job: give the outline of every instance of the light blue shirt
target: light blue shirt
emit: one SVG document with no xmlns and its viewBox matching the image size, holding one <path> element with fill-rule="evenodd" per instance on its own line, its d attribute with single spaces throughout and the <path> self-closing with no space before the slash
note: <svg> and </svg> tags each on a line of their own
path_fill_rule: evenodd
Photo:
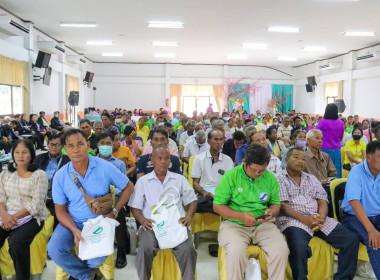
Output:
<svg viewBox="0 0 380 280">
<path fill-rule="evenodd" d="M 380 215 L 380 174 L 377 175 L 376 180 L 369 169 L 367 160 L 363 161 L 365 162 L 359 164 L 352 168 L 348 176 L 346 186 L 344 199 L 341 206 L 342 210 L 348 213 L 348 214 L 355 215 L 354 211 L 348 201 L 355 200 L 359 200 L 361 203 L 368 217 Z"/>
<path fill-rule="evenodd" d="M 111 164 L 105 160 L 89 155 L 89 163 L 86 174 L 84 178 L 74 169 L 72 162 L 70 162 L 58 170 L 53 179 L 53 188 L 52 192 L 54 203 L 60 205 L 67 204 L 67 208 L 74 221 L 78 223 L 82 223 L 92 218 L 95 218 L 100 215 L 93 214 L 88 207 L 83 196 L 74 181 L 71 172 L 74 172 L 81 183 L 86 194 L 91 197 L 96 198 L 101 197 L 109 193 L 110 185 L 114 185 L 116 189 L 123 190 L 129 181 L 128 177 L 120 172 L 120 171 Z"/>
<path fill-rule="evenodd" d="M 46 168 L 45 172 L 47 176 L 48 180 L 51 180 L 53 177 L 56 171 L 58 166 L 58 162 L 61 157 L 61 156 L 57 158 L 52 159 L 49 154 L 49 162 Z"/>
<path fill-rule="evenodd" d="M 118 159 L 117 159 L 111 154 L 110 158 L 106 160 L 117 168 L 122 174 L 126 175 L 126 166 L 124 162 Z M 121 190 L 117 189 L 115 191 L 116 195 L 119 195 L 121 192 Z M 99 155 L 98 156 L 99 158 Z"/>
</svg>

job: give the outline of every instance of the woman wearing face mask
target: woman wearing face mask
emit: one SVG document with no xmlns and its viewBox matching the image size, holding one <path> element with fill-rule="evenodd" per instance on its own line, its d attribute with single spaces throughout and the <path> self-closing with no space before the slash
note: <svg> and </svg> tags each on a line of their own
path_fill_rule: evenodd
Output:
<svg viewBox="0 0 380 280">
<path fill-rule="evenodd" d="M 306 142 L 307 144 L 306 137 L 306 133 L 302 130 L 296 130 L 293 135 L 293 138 L 291 142 L 293 144 L 290 146 L 284 151 L 281 162 L 281 166 L 284 170 L 286 167 L 286 162 L 285 160 L 287 156 L 288 151 L 294 147 L 301 148 L 305 151 L 307 149 Z"/>
<path fill-rule="evenodd" d="M 352 133 L 352 140 L 348 141 L 344 147 L 345 153 L 346 153 L 346 157 L 344 163 L 344 169 L 348 170 L 348 172 L 350 168 L 346 165 L 348 164 L 352 167 L 362 162 L 366 157 L 366 144 L 365 142 L 361 140 L 363 133 L 362 129 L 358 128 L 355 128 Z"/>
<path fill-rule="evenodd" d="M 276 131 L 279 127 L 279 119 L 276 117 L 273 118 L 272 127 L 276 128 Z"/>
</svg>

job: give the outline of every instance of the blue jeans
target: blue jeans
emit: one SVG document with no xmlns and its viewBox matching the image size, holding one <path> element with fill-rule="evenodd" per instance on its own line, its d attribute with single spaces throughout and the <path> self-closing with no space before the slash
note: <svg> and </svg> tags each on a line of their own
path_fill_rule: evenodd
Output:
<svg viewBox="0 0 380 280">
<path fill-rule="evenodd" d="M 96 268 L 102 264 L 106 260 L 107 256 L 103 257 L 96 258 L 84 261 L 78 258 L 72 251 L 72 250 L 75 245 L 74 241 L 74 237 L 71 231 L 62 225 L 58 224 L 47 246 L 48 254 L 54 262 L 71 276 L 77 279 L 82 280 L 88 280 L 92 278 L 93 268 Z M 81 231 L 83 227 L 83 223 L 76 223 L 76 225 Z"/>
<path fill-rule="evenodd" d="M 362 224 L 355 215 L 351 215 L 345 214 L 342 220 L 342 224 L 354 232 L 358 235 L 359 239 L 367 248 L 368 255 L 373 269 L 377 279 L 380 279 L 380 249 L 376 250 L 369 246 L 369 238 L 368 234 L 366 230 Z M 369 217 L 368 218 L 370 221 L 379 232 L 380 230 L 380 215 L 377 216 Z"/>
<path fill-rule="evenodd" d="M 326 153 L 329 155 L 335 166 L 337 171 L 337 178 L 342 178 L 342 165 L 341 150 L 339 149 L 321 149 L 321 151 Z"/>
<path fill-rule="evenodd" d="M 338 257 L 338 269 L 333 279 L 336 280 L 343 280 L 353 279 L 356 272 L 359 243 L 359 240 L 355 233 L 349 230 L 343 226 L 338 224 L 330 234 L 326 235 L 320 231 L 315 232 L 314 235 L 322 239 L 335 248 L 340 249 Z M 282 232 L 286 237 L 290 253 L 289 256 L 289 262 L 292 272 L 293 279 L 302 280 L 307 280 L 308 268 L 308 260 L 312 255 L 311 249 L 308 245 L 312 237 L 305 231 L 297 227 L 289 227 Z"/>
</svg>

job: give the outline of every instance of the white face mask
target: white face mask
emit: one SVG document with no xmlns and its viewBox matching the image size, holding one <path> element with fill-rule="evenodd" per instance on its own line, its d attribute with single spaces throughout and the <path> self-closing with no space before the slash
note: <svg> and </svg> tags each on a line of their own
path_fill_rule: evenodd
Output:
<svg viewBox="0 0 380 280">
<path fill-rule="evenodd" d="M 229 118 L 227 117 L 223 117 L 224 122 L 225 121 L 228 121 Z"/>
</svg>

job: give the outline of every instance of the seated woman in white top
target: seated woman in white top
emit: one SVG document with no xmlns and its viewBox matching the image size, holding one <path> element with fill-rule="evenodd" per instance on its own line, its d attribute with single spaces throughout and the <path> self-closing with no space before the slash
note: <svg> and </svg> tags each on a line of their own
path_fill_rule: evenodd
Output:
<svg viewBox="0 0 380 280">
<path fill-rule="evenodd" d="M 48 181 L 46 173 L 33 164 L 35 157 L 35 152 L 33 143 L 29 140 L 24 139 L 17 142 L 13 145 L 12 152 L 12 156 L 15 161 L 8 166 L 8 170 L 4 170 L 0 176 L 0 249 L 8 237 L 10 255 L 13 261 L 16 274 L 16 279 L 29 279 L 30 275 L 30 245 L 35 237 L 43 227 L 44 222 L 48 216 L 48 211 L 45 206 L 45 200 L 48 188 Z"/>
</svg>

